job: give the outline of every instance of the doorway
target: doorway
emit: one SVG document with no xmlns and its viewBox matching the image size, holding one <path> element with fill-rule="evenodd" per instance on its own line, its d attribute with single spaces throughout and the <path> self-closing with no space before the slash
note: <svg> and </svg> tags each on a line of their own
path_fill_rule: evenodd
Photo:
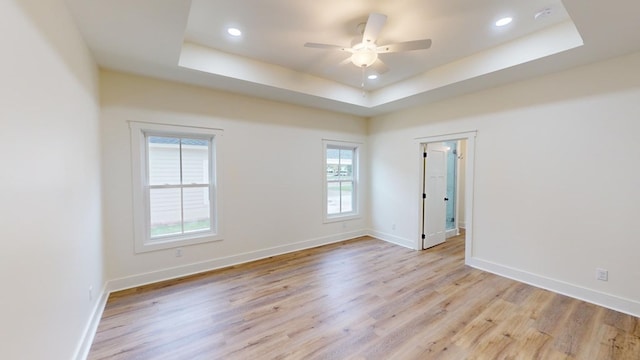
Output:
<svg viewBox="0 0 640 360">
<path fill-rule="evenodd" d="M 465 257 L 470 259 L 472 234 L 471 228 L 472 218 L 473 164 L 475 140 L 475 132 L 464 133 L 416 139 L 420 141 L 421 171 L 421 236 L 419 248 L 426 249 L 443 243 L 448 238 L 464 233 L 465 239 Z"/>
</svg>

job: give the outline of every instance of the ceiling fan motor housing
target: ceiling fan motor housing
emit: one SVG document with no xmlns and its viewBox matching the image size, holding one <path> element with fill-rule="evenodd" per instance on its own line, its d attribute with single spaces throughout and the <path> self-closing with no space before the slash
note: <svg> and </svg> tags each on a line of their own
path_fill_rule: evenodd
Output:
<svg viewBox="0 0 640 360">
<path fill-rule="evenodd" d="M 378 53 L 386 53 L 428 49 L 431 45 L 431 40 L 427 39 L 408 41 L 393 44 L 389 44 L 378 47 L 376 44 L 379 34 L 387 18 L 385 14 L 371 13 L 366 23 L 359 24 L 357 28 L 362 34 L 362 40 L 355 43 L 351 48 L 337 45 L 317 43 L 305 43 L 306 47 L 338 50 L 351 53 L 351 56 L 341 63 L 351 62 L 356 66 L 363 69 L 371 66 L 378 61 L 378 67 L 382 69 L 376 71 L 385 72 L 389 69 L 382 62 L 378 60 Z"/>
<path fill-rule="evenodd" d="M 351 56 L 351 62 L 355 65 L 359 67 L 366 67 L 370 66 L 377 60 L 378 56 L 376 49 L 376 45 L 371 43 L 367 44 L 361 42 L 353 47 L 353 52 Z"/>
</svg>

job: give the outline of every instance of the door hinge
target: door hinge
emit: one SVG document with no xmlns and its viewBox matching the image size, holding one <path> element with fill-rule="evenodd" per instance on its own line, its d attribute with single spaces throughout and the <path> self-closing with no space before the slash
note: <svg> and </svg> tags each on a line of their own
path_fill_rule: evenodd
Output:
<svg viewBox="0 0 640 360">
<path fill-rule="evenodd" d="M 427 152 L 423 152 L 423 157 L 426 158 L 427 158 Z"/>
<path fill-rule="evenodd" d="M 422 195 L 423 200 L 424 199 L 426 199 L 426 195 L 424 192 Z"/>
<path fill-rule="evenodd" d="M 421 236 L 423 240 L 427 237 L 426 236 L 425 234 L 421 234 L 423 235 Z"/>
</svg>

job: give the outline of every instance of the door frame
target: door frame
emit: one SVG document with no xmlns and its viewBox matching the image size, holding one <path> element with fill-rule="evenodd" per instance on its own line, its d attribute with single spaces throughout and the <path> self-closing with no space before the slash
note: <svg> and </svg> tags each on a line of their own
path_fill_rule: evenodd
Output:
<svg viewBox="0 0 640 360">
<path fill-rule="evenodd" d="M 464 189 L 465 199 L 465 264 L 469 261 L 473 253 L 473 198 L 474 180 L 475 174 L 474 170 L 475 162 L 475 143 L 477 131 L 473 131 L 445 134 L 433 136 L 426 136 L 414 138 L 417 157 L 417 170 L 420 187 L 416 192 L 416 208 L 419 215 L 418 224 L 415 225 L 419 232 L 414 245 L 415 249 L 422 250 L 422 230 L 424 218 L 423 203 L 422 195 L 423 191 L 424 161 L 422 147 L 427 144 L 446 141 L 467 140 L 466 144 L 465 165 L 465 185 Z"/>
</svg>

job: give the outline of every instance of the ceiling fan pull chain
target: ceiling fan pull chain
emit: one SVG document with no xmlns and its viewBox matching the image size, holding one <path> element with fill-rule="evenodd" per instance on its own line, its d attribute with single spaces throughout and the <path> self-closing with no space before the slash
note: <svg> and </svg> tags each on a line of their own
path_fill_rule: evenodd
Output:
<svg viewBox="0 0 640 360">
<path fill-rule="evenodd" d="M 362 93 L 362 97 L 366 97 L 366 92 L 364 87 L 365 85 L 365 66 L 361 67 L 362 71 L 362 78 L 361 83 Z"/>
</svg>

